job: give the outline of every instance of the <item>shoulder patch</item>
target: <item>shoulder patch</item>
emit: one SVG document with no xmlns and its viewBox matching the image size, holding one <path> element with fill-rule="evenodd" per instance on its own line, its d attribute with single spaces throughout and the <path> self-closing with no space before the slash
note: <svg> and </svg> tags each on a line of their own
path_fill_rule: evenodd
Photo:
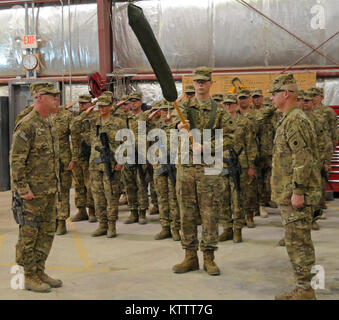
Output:
<svg viewBox="0 0 339 320">
<path fill-rule="evenodd" d="M 28 140 L 28 138 L 25 132 L 24 131 L 20 131 L 18 134 L 18 136 L 24 140 L 26 143 Z"/>
</svg>

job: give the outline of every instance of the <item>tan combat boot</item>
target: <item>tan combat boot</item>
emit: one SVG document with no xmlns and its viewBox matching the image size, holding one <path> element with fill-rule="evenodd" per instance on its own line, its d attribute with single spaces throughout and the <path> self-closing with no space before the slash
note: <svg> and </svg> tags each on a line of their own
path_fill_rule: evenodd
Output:
<svg viewBox="0 0 339 320">
<path fill-rule="evenodd" d="M 58 219 L 58 226 L 56 232 L 57 235 L 63 235 L 67 233 L 66 225 L 66 221 L 64 220 L 62 220 Z"/>
<path fill-rule="evenodd" d="M 278 245 L 281 246 L 285 246 L 285 239 L 283 238 L 279 240 Z"/>
<path fill-rule="evenodd" d="M 218 267 L 214 261 L 214 251 L 212 250 L 205 250 L 204 252 L 203 250 L 204 264 L 204 270 L 210 275 L 220 275 L 220 271 Z"/>
<path fill-rule="evenodd" d="M 25 275 L 25 288 L 26 290 L 30 290 L 35 292 L 46 293 L 51 291 L 51 286 L 48 284 L 41 281 L 37 274 L 32 274 L 34 275 Z"/>
<path fill-rule="evenodd" d="M 319 219 L 326 219 L 326 213 L 327 212 L 323 211 L 321 216 L 319 216 Z"/>
<path fill-rule="evenodd" d="M 277 204 L 275 202 L 271 201 L 269 201 L 269 207 L 272 208 L 278 208 Z"/>
<path fill-rule="evenodd" d="M 251 212 L 252 213 L 248 213 L 247 216 L 246 223 L 248 228 L 254 228 L 255 226 L 254 222 L 253 213 Z"/>
<path fill-rule="evenodd" d="M 49 276 L 44 272 L 42 271 L 38 271 L 37 274 L 39 278 L 42 282 L 47 283 L 50 287 L 55 288 L 63 287 L 62 286 L 62 281 L 58 279 L 54 279 Z"/>
<path fill-rule="evenodd" d="M 141 224 L 147 224 L 146 215 L 146 210 L 139 210 L 139 219 L 138 223 Z"/>
<path fill-rule="evenodd" d="M 101 236 L 107 234 L 107 230 L 108 228 L 107 223 L 104 223 L 100 222 L 98 228 L 90 235 L 93 237 Z"/>
<path fill-rule="evenodd" d="M 121 194 L 119 201 L 119 206 L 126 205 L 127 203 L 127 198 L 125 193 Z"/>
<path fill-rule="evenodd" d="M 267 218 L 268 216 L 268 214 L 264 206 L 260 206 L 259 211 L 260 213 L 260 217 L 263 218 Z"/>
<path fill-rule="evenodd" d="M 110 238 L 116 237 L 116 221 L 108 221 L 107 237 Z"/>
<path fill-rule="evenodd" d="M 155 215 L 159 214 L 159 208 L 160 207 L 156 206 L 153 205 L 149 213 L 151 215 Z"/>
<path fill-rule="evenodd" d="M 234 239 L 233 238 L 233 229 L 231 228 L 224 228 L 223 234 L 219 235 L 218 240 L 220 242 L 230 240 Z"/>
<path fill-rule="evenodd" d="M 233 238 L 233 242 L 236 243 L 241 243 L 242 241 L 242 230 L 240 228 L 236 228 L 234 229 Z"/>
<path fill-rule="evenodd" d="M 168 227 L 162 227 L 162 230 L 158 233 L 155 235 L 154 239 L 156 240 L 160 240 L 168 238 L 171 238 L 172 234 L 171 236 L 170 228 Z"/>
<path fill-rule="evenodd" d="M 75 216 L 71 219 L 72 222 L 76 222 L 86 220 L 88 220 L 88 216 L 87 214 L 86 207 L 80 207 L 79 206 L 78 211 Z"/>
<path fill-rule="evenodd" d="M 319 230 L 320 228 L 316 221 L 313 221 L 312 224 L 312 230 Z"/>
<path fill-rule="evenodd" d="M 124 223 L 125 224 L 130 224 L 138 222 L 139 218 L 138 214 L 138 210 L 131 210 L 130 216 L 128 218 Z"/>
<path fill-rule="evenodd" d="M 185 273 L 190 271 L 199 270 L 199 263 L 197 253 L 198 252 L 194 250 L 190 250 L 186 249 L 185 252 L 185 258 L 182 263 L 174 265 L 172 269 L 174 273 Z"/>
<path fill-rule="evenodd" d="M 174 241 L 179 241 L 181 240 L 181 236 L 180 235 L 179 230 L 173 229 L 171 230 L 172 238 Z"/>
<path fill-rule="evenodd" d="M 314 290 L 311 288 L 307 289 L 299 288 L 301 287 L 296 287 L 293 291 L 286 293 L 282 293 L 278 294 L 275 296 L 275 300 L 316 300 L 316 298 Z"/>
<path fill-rule="evenodd" d="M 95 214 L 95 209 L 93 207 L 89 207 L 88 210 L 88 214 L 89 222 L 92 223 L 97 222 L 97 220 Z"/>
</svg>

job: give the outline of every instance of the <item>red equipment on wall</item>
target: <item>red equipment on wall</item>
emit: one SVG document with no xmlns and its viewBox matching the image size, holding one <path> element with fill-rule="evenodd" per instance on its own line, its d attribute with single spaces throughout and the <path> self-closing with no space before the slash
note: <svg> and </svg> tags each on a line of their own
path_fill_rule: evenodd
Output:
<svg viewBox="0 0 339 320">
<path fill-rule="evenodd" d="M 102 93 L 103 92 L 107 90 L 106 79 L 102 77 L 101 76 L 97 71 L 96 73 L 88 74 L 88 88 L 89 92 L 93 97 L 98 98 Z"/>
<path fill-rule="evenodd" d="M 339 144 L 337 144 L 336 148 L 335 148 L 333 157 L 331 163 L 331 169 L 329 177 L 329 181 L 331 184 L 334 190 L 332 190 L 328 183 L 327 186 L 327 191 L 339 192 Z M 339 131 L 339 106 L 329 106 L 333 108 L 337 115 L 337 127 Z"/>
</svg>

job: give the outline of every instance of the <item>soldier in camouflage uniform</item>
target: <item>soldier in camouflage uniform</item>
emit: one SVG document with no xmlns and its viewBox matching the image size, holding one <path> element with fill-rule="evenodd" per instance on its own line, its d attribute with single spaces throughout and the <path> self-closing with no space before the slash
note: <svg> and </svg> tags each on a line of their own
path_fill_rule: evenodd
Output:
<svg viewBox="0 0 339 320">
<path fill-rule="evenodd" d="M 314 113 L 317 117 L 320 116 L 325 119 L 328 124 L 332 145 L 333 150 L 332 155 L 335 150 L 338 142 L 338 129 L 337 118 L 336 114 L 333 109 L 329 107 L 322 104 L 323 99 L 324 97 L 324 93 L 322 88 L 312 88 L 307 91 L 311 91 L 313 94 L 313 99 L 312 99 L 314 107 Z M 322 183 L 323 189 L 322 197 L 321 201 L 322 209 L 327 209 L 326 202 L 326 182 L 324 178 Z M 324 170 L 328 174 L 330 170 L 330 165 L 325 165 Z M 320 219 L 326 219 L 326 214 L 324 210 L 321 217 L 320 215 Z"/>
<path fill-rule="evenodd" d="M 66 220 L 70 215 L 70 189 L 72 185 L 72 171 L 74 167 L 74 163 L 72 159 L 70 141 L 70 136 L 72 116 L 70 112 L 65 109 L 65 105 L 58 108 L 58 112 L 51 116 L 58 135 L 59 141 L 59 151 L 60 159 L 59 163 L 60 167 L 60 196 L 57 203 L 57 220 L 58 224 L 56 232 L 57 235 L 62 235 L 67 233 L 66 224 Z M 60 91 L 58 97 L 55 97 L 60 105 Z"/>
<path fill-rule="evenodd" d="M 34 104 L 28 106 L 26 106 L 24 110 L 19 113 L 18 114 L 16 118 L 15 125 L 16 126 L 21 119 L 22 119 L 29 113 L 33 110 L 34 106 Z"/>
<path fill-rule="evenodd" d="M 86 110 L 92 106 L 91 99 L 93 98 L 88 94 L 81 94 L 78 99 L 80 114 L 74 118 L 71 124 L 72 152 L 72 160 L 75 164 L 72 172 L 75 184 L 75 205 L 78 209 L 78 211 L 72 219 L 72 222 L 87 220 L 90 222 L 96 222 L 94 206 L 94 202 L 91 190 L 89 168 L 89 162 L 91 146 L 90 135 L 91 122 L 95 122 L 97 117 L 97 112 L 93 112 L 81 121 L 79 121 L 80 117 Z M 88 209 L 88 214 L 87 216 L 86 206 Z"/>
<path fill-rule="evenodd" d="M 162 229 L 160 232 L 155 235 L 155 239 L 159 240 L 172 237 L 173 241 L 180 241 L 180 236 L 179 232 L 180 226 L 180 213 L 176 195 L 175 184 L 175 179 L 171 178 L 169 174 L 158 175 L 159 173 L 164 167 L 161 163 L 153 165 L 154 173 L 154 183 L 157 194 L 159 205 L 160 222 Z M 165 101 L 162 101 L 153 107 L 154 110 L 159 109 L 161 113 L 161 118 L 158 122 L 156 127 L 165 131 L 167 135 L 167 151 L 169 156 L 170 146 L 170 130 L 172 122 L 171 114 L 174 108 L 173 105 Z M 173 165 L 169 163 L 168 156 L 166 156 L 169 165 Z"/>
<path fill-rule="evenodd" d="M 177 176 L 176 189 L 180 211 L 181 233 L 181 238 L 182 246 L 185 251 L 185 258 L 182 263 L 173 266 L 174 273 L 183 273 L 199 269 L 199 263 L 197 253 L 199 243 L 197 235 L 197 218 L 200 214 L 202 222 L 202 238 L 200 244 L 200 248 L 203 252 L 204 262 L 204 269 L 211 275 L 219 275 L 220 271 L 214 260 L 214 252 L 217 248 L 218 234 L 218 209 L 221 203 L 221 199 L 215 196 L 218 192 L 223 178 L 217 175 L 209 175 L 204 171 L 210 167 L 203 162 L 200 164 L 193 164 L 193 158 L 192 153 L 181 148 L 180 157 L 177 167 Z M 173 122 L 179 130 L 185 129 L 189 130 L 194 128 L 202 133 L 203 129 L 222 129 L 223 127 L 223 117 L 226 112 L 222 106 L 214 102 L 210 97 L 209 92 L 212 85 L 211 75 L 213 71 L 209 68 L 201 67 L 194 70 L 193 80 L 196 93 L 195 98 L 186 102 L 183 107 L 182 112 L 186 120 L 184 124 L 176 114 Z M 201 141 L 194 141 L 190 148 L 197 156 L 203 152 Z M 186 154 L 189 158 L 189 164 L 183 164 L 180 162 Z M 215 147 L 212 145 L 212 152 Z"/>
<path fill-rule="evenodd" d="M 330 166 L 333 152 L 331 139 L 329 127 L 326 119 L 319 114 L 315 115 L 313 111 L 313 93 L 307 91 L 303 97 L 304 102 L 303 106 L 303 110 L 313 125 L 316 133 L 319 158 L 319 171 L 324 170 Z M 316 218 L 320 216 L 322 212 L 322 207 L 325 202 L 325 196 L 323 196 L 319 204 L 314 207 L 314 217 Z M 312 225 L 312 230 L 319 230 L 319 226 L 314 218 Z M 325 191 L 326 183 L 325 179 L 322 179 L 323 185 L 323 194 Z"/>
<path fill-rule="evenodd" d="M 215 93 L 217 94 L 213 94 L 212 97 L 213 100 L 218 103 L 223 103 L 223 95 L 219 93 Z"/>
<path fill-rule="evenodd" d="M 262 90 L 258 88 L 256 88 L 251 91 L 251 99 L 253 106 L 255 110 L 260 110 L 263 106 L 263 102 L 264 98 L 262 94 Z"/>
<path fill-rule="evenodd" d="M 148 169 L 149 164 L 141 164 L 139 165 L 134 165 L 124 166 L 122 173 L 124 183 L 126 190 L 128 203 L 131 213 L 127 220 L 123 223 L 128 224 L 137 222 L 140 224 L 147 224 L 146 215 L 146 211 L 149 205 L 148 198 L 147 182 L 146 172 Z M 138 131 L 138 121 L 145 121 L 146 125 L 146 130 L 151 126 L 149 118 L 148 120 L 148 115 L 141 110 L 142 98 L 142 94 L 138 92 L 134 92 L 129 95 L 129 100 L 131 108 L 131 112 L 127 118 L 127 128 L 133 131 L 135 139 L 135 148 L 137 151 Z M 137 163 L 138 159 L 136 156 L 135 160 Z"/>
<path fill-rule="evenodd" d="M 252 168 L 248 168 L 248 171 L 242 171 L 241 178 L 242 189 L 245 192 L 244 197 L 244 208 L 246 216 L 246 223 L 248 228 L 255 228 L 254 220 L 254 216 L 259 213 L 258 194 L 257 167 Z M 252 134 L 255 138 L 258 146 L 258 135 L 259 129 L 258 124 L 256 118 L 256 110 L 250 107 L 250 91 L 246 89 L 243 89 L 238 92 L 237 97 L 239 108 L 238 112 L 241 117 L 247 118 L 250 122 L 250 127 Z M 260 155 L 256 154 L 256 166 Z"/>
<path fill-rule="evenodd" d="M 224 104 L 228 112 L 224 116 L 224 126 L 223 130 L 224 136 L 224 158 L 228 159 L 230 158 L 229 149 L 233 149 L 236 154 L 239 154 L 238 158 L 241 169 L 241 172 L 247 174 L 249 169 L 254 167 L 254 161 L 257 154 L 257 147 L 251 129 L 250 121 L 246 117 L 241 117 L 237 112 L 237 99 L 236 95 L 229 94 L 225 96 Z M 222 196 L 223 200 L 219 220 L 219 224 L 225 229 L 218 239 L 220 241 L 233 240 L 234 243 L 242 242 L 242 237 L 241 230 L 245 223 L 245 212 L 243 207 L 244 199 L 244 192 L 243 188 L 239 193 L 236 189 L 236 185 L 231 175 L 226 175 L 224 178 L 225 189 Z M 225 163 L 223 163 L 226 169 L 229 166 Z"/>
<path fill-rule="evenodd" d="M 120 143 L 115 141 L 115 136 L 118 130 L 125 128 L 125 122 L 119 116 L 115 116 L 111 111 L 112 107 L 112 98 L 107 95 L 101 95 L 98 99 L 99 117 L 96 118 L 96 121 L 90 121 L 90 130 L 91 152 L 89 163 L 89 167 L 91 184 L 91 189 L 94 201 L 96 216 L 99 222 L 99 226 L 92 234 L 93 237 L 101 236 L 106 234 L 108 238 L 116 237 L 116 222 L 118 219 L 118 202 L 120 194 L 120 183 L 121 177 L 119 172 L 123 166 L 117 164 L 114 156 L 110 160 L 113 177 L 111 182 L 105 167 L 104 160 L 99 150 L 103 148 L 100 137 L 103 133 L 107 135 L 110 150 L 113 154 Z M 82 121 L 93 111 L 94 105 L 80 115 L 79 119 L 73 121 Z"/>
<path fill-rule="evenodd" d="M 271 180 L 272 198 L 278 205 L 281 212 L 282 223 L 284 227 L 286 248 L 293 268 L 296 281 L 296 287 L 292 292 L 275 295 L 277 300 L 292 300 L 315 299 L 315 294 L 311 286 L 312 273 L 311 269 L 315 262 L 314 248 L 311 237 L 313 206 L 318 204 L 321 196 L 321 179 L 318 164 L 318 155 L 316 135 L 312 124 L 303 111 L 296 106 L 298 87 L 292 74 L 278 76 L 273 81 L 273 87 L 268 91 L 272 93 L 272 100 L 275 107 L 281 110 L 284 114 L 278 125 L 274 141 L 272 175 Z"/>
<path fill-rule="evenodd" d="M 24 268 L 25 289 L 40 292 L 50 292 L 51 287 L 62 287 L 62 282 L 48 276 L 45 272 L 45 263 L 49 254 L 54 238 L 56 219 L 56 199 L 59 188 L 59 149 L 57 133 L 48 116 L 58 111 L 58 104 L 54 97 L 57 92 L 52 83 L 36 82 L 30 85 L 30 92 L 33 98 L 34 104 L 34 109 L 21 120 L 14 130 L 12 147 L 10 155 L 12 193 L 22 198 L 24 213 L 20 215 L 19 238 L 16 248 L 16 262 Z"/>
</svg>

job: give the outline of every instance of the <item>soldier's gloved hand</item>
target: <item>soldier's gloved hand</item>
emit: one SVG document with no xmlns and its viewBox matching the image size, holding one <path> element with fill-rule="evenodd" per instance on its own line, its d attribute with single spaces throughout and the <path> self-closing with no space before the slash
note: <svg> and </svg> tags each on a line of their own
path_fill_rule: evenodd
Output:
<svg viewBox="0 0 339 320">
<path fill-rule="evenodd" d="M 74 163 L 75 162 L 71 161 L 68 166 L 67 169 L 68 170 L 73 170 L 74 168 Z"/>
<path fill-rule="evenodd" d="M 189 120 L 185 120 L 185 123 L 181 122 L 178 124 L 178 130 L 186 129 L 188 132 L 190 129 L 190 125 Z"/>
<path fill-rule="evenodd" d="M 22 195 L 20 195 L 22 199 L 26 200 L 30 200 L 36 197 L 34 195 L 32 192 L 33 191 L 28 191 L 26 194 Z"/>
<path fill-rule="evenodd" d="M 254 177 L 255 172 L 253 168 L 249 168 L 248 171 L 248 178 L 251 179 Z"/>
<path fill-rule="evenodd" d="M 302 207 L 303 207 L 304 203 L 304 195 L 302 195 L 292 194 L 291 201 L 291 202 L 293 209 L 298 209 Z"/>
</svg>

